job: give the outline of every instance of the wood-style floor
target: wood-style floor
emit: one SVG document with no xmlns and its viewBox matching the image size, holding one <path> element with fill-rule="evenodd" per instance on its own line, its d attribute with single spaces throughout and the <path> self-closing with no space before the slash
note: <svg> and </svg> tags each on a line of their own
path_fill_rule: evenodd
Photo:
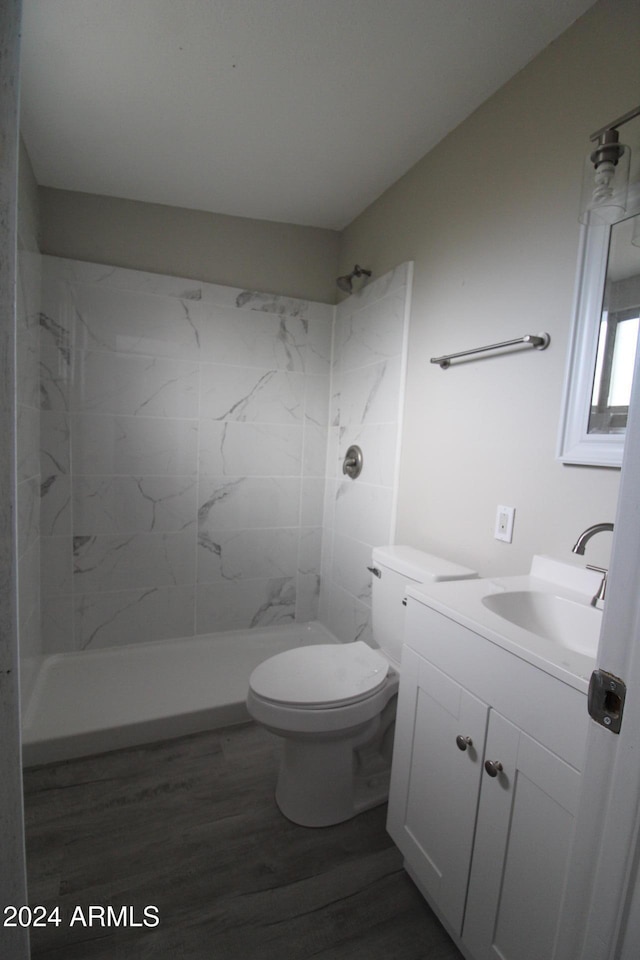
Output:
<svg viewBox="0 0 640 960">
<path fill-rule="evenodd" d="M 277 761 L 275 740 L 252 724 L 32 769 L 25 771 L 25 805 L 30 903 L 58 909 L 62 923 L 31 931 L 32 957 L 52 960 L 301 960 L 312 957 L 327 960 L 458 960 L 461 956 L 402 869 L 401 857 L 385 831 L 386 807 L 379 807 L 343 824 L 323 829 L 302 828 L 289 822 L 279 812 L 273 798 Z M 91 927 L 82 925 L 90 907 L 130 907 L 128 918 L 143 924 L 145 906 L 157 906 L 160 923 L 155 927 L 101 927 L 99 913 Z"/>
</svg>

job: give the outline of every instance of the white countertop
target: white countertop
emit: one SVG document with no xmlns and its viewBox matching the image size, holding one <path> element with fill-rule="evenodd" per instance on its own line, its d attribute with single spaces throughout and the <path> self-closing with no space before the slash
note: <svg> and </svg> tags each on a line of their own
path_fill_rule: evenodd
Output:
<svg viewBox="0 0 640 960">
<path fill-rule="evenodd" d="M 531 572 L 525 575 L 435 583 L 407 589 L 408 595 L 533 665 L 583 692 L 587 691 L 590 676 L 596 665 L 596 658 L 572 650 L 563 645 L 515 624 L 489 609 L 482 601 L 483 597 L 506 591 L 529 591 L 549 593 L 571 600 L 590 609 L 596 624 L 601 620 L 601 612 L 591 607 L 591 600 L 600 585 L 601 577 L 598 573 L 548 558 L 536 556 L 533 560 Z"/>
</svg>

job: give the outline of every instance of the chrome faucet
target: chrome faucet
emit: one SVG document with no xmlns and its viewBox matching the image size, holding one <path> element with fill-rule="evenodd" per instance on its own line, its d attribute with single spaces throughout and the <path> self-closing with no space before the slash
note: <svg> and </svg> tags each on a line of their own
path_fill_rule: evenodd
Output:
<svg viewBox="0 0 640 960">
<path fill-rule="evenodd" d="M 605 531 L 613 532 L 615 524 L 607 522 L 592 525 L 582 532 L 572 549 L 573 552 L 579 555 L 584 555 L 586 545 L 593 536 L 597 533 Z M 595 571 L 603 574 L 602 580 L 599 588 L 591 601 L 592 606 L 597 607 L 599 602 L 604 602 L 606 593 L 608 569 L 597 566 L 587 564 L 587 569 Z"/>
<path fill-rule="evenodd" d="M 592 525 L 584 531 L 581 534 L 573 547 L 572 552 L 580 555 L 584 555 L 586 545 L 593 536 L 597 533 L 605 531 L 613 532 L 614 528 L 614 524 L 605 522 Z"/>
</svg>

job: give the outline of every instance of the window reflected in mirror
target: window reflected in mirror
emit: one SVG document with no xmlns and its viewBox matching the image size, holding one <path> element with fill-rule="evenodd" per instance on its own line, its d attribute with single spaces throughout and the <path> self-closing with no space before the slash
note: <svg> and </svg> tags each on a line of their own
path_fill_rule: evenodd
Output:
<svg viewBox="0 0 640 960">
<path fill-rule="evenodd" d="M 640 320 L 640 215 L 616 224 L 611 229 L 605 286 L 603 298 L 588 428 L 589 434 L 623 434 L 626 428 Z"/>
</svg>

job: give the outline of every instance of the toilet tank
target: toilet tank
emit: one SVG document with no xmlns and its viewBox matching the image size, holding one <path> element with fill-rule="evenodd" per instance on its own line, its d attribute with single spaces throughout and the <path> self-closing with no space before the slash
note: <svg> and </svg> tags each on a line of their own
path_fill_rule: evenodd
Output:
<svg viewBox="0 0 640 960">
<path fill-rule="evenodd" d="M 372 555 L 372 631 L 375 644 L 380 647 L 394 666 L 399 667 L 403 640 L 404 607 L 402 603 L 407 586 L 427 584 L 439 581 L 476 578 L 477 572 L 468 568 L 409 546 L 385 546 L 374 548 Z"/>
</svg>

